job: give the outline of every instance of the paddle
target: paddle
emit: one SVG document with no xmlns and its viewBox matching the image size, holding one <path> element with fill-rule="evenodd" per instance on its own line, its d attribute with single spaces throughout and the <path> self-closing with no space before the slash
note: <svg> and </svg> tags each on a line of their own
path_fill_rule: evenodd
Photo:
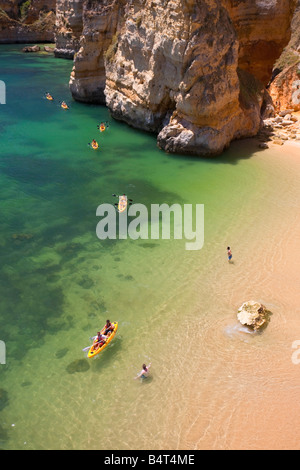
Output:
<svg viewBox="0 0 300 470">
<path fill-rule="evenodd" d="M 115 194 L 112 194 L 113 197 L 123 197 Z M 127 197 L 127 201 L 133 202 L 133 200 L 128 198 Z"/>
<path fill-rule="evenodd" d="M 108 127 L 109 129 L 109 125 L 108 121 L 104 121 L 106 122 L 102 122 L 99 126 L 98 124 L 97 127 L 100 131 L 100 127 L 104 125 L 106 130 Z"/>
<path fill-rule="evenodd" d="M 90 349 L 91 347 L 92 346 L 87 346 L 89 347 L 85 347 L 85 348 L 81 350 L 85 352 L 86 351 Z M 92 337 L 88 338 L 91 340 L 89 341 L 94 341 L 95 340 L 97 336 Z"/>
</svg>

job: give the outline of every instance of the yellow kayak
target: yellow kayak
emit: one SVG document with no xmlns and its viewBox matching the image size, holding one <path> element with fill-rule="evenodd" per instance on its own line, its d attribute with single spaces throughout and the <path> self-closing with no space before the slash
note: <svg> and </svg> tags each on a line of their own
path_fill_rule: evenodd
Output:
<svg viewBox="0 0 300 470">
<path fill-rule="evenodd" d="M 114 329 L 103 345 L 97 348 L 96 344 L 97 344 L 95 340 L 93 343 L 93 344 L 90 349 L 87 357 L 90 358 L 94 357 L 106 348 L 109 343 L 111 342 L 115 335 L 117 331 L 118 327 L 118 322 L 112 322 L 112 325 L 114 325 Z M 101 331 L 100 333 L 103 335 L 106 328 L 106 324 Z"/>
<path fill-rule="evenodd" d="M 61 106 L 63 109 L 69 109 L 68 105 L 66 103 L 62 103 Z"/>
<path fill-rule="evenodd" d="M 92 141 L 91 146 L 94 150 L 98 149 L 99 146 L 97 142 L 93 142 Z"/>
</svg>

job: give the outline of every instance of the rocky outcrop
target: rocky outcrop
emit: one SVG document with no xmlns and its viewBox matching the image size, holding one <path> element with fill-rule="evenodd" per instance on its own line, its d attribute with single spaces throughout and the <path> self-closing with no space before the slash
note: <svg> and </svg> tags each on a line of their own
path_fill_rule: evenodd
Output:
<svg viewBox="0 0 300 470">
<path fill-rule="evenodd" d="M 291 28 L 292 32 L 291 40 L 275 65 L 274 73 L 274 77 L 270 85 L 269 90 L 270 96 L 272 97 L 275 109 L 278 113 L 280 110 L 291 109 L 294 111 L 300 111 L 300 0 L 298 0 L 297 8 L 294 15 Z"/>
<path fill-rule="evenodd" d="M 79 49 L 80 45 L 79 44 L 83 26 L 83 0 L 58 0 L 56 10 L 56 32 L 55 39 L 56 45 L 55 52 L 55 56 L 68 59 L 73 59 L 75 54 Z"/>
<path fill-rule="evenodd" d="M 261 128 L 257 136 L 260 142 L 259 145 L 260 148 L 268 148 L 270 143 L 278 145 L 282 145 L 288 141 L 300 141 L 300 113 L 294 113 L 293 109 L 287 109 L 281 111 L 273 117 L 263 120 Z"/>
<path fill-rule="evenodd" d="M 44 0 L 34 0 L 20 1 L 16 0 L 4 1 L 0 1 L 0 43 L 23 43 L 54 42 L 55 18 L 55 0 L 46 1 Z"/>
<path fill-rule="evenodd" d="M 94 0 L 85 0 L 83 7 L 83 32 L 70 81 L 70 87 L 75 100 L 106 104 L 114 117 L 138 128 L 157 133 L 159 146 L 166 151 L 203 155 L 214 155 L 220 153 L 234 139 L 255 135 L 259 130 L 262 110 L 266 109 L 266 94 L 264 86 L 269 80 L 274 62 L 289 39 L 289 28 L 295 0 L 264 0 L 257 2 L 250 0 L 104 0 L 100 3 Z"/>
<path fill-rule="evenodd" d="M 291 66 L 286 68 L 279 74 L 276 77 L 270 86 L 269 89 L 270 96 L 272 97 L 275 108 L 278 112 L 281 110 L 290 109 L 293 111 L 300 111 L 300 53 L 299 56 L 299 62 Z"/>
<path fill-rule="evenodd" d="M 256 331 L 266 326 L 269 320 L 270 313 L 265 306 L 257 302 L 253 301 L 243 302 L 242 306 L 238 310 L 237 317 L 241 324 L 249 327 Z"/>
</svg>

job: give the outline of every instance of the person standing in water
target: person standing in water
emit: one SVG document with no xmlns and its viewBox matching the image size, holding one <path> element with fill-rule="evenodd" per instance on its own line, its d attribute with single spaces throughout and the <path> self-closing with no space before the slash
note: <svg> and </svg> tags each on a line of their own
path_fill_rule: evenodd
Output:
<svg viewBox="0 0 300 470">
<path fill-rule="evenodd" d="M 227 248 L 228 262 L 231 262 L 232 258 L 232 253 L 230 247 L 228 246 Z"/>
<path fill-rule="evenodd" d="M 146 364 L 143 364 L 141 372 L 135 377 L 133 378 L 135 379 L 142 378 L 144 379 L 148 377 L 149 373 L 149 369 L 151 365 L 151 362 L 147 367 Z"/>
</svg>

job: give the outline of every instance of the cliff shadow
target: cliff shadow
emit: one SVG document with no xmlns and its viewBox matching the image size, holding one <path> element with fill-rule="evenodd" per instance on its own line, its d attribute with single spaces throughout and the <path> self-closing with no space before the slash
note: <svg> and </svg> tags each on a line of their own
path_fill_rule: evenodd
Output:
<svg viewBox="0 0 300 470">
<path fill-rule="evenodd" d="M 266 149 L 259 147 L 260 142 L 257 136 L 251 138 L 245 138 L 237 140 L 231 142 L 230 146 L 226 149 L 219 155 L 215 156 L 207 156 L 183 154 L 176 154 L 166 153 L 168 159 L 175 159 L 180 160 L 185 163 L 194 164 L 199 161 L 205 161 L 214 164 L 229 164 L 233 165 L 237 164 L 240 160 L 246 160 L 250 159 L 253 155 L 263 151 Z"/>
</svg>

